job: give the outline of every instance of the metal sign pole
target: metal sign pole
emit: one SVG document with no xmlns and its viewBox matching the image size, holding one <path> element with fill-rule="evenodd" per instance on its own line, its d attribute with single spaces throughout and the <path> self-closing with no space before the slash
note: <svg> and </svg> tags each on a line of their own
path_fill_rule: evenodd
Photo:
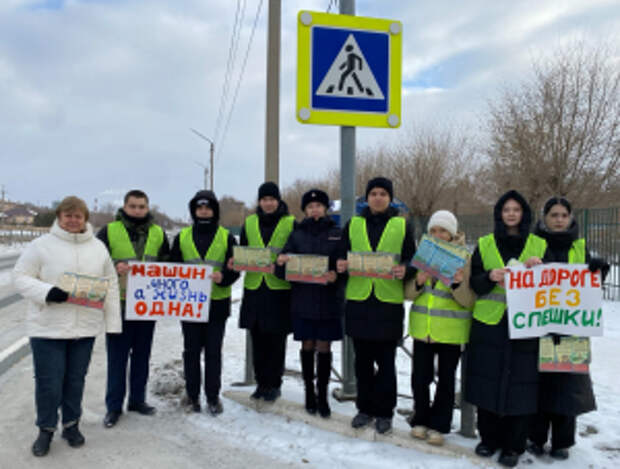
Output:
<svg viewBox="0 0 620 469">
<path fill-rule="evenodd" d="M 355 162 L 356 140 L 356 128 L 352 126 L 340 126 L 340 144 L 341 162 L 340 166 L 341 198 L 341 205 L 340 218 L 342 227 L 355 213 L 355 195 L 356 191 L 355 184 L 356 179 Z M 354 353 L 352 340 L 346 334 L 342 342 L 342 388 L 334 394 L 339 400 L 354 399 L 356 395 L 356 384 L 354 366 Z M 340 14 L 355 15 L 355 0 L 340 0 Z"/>
</svg>

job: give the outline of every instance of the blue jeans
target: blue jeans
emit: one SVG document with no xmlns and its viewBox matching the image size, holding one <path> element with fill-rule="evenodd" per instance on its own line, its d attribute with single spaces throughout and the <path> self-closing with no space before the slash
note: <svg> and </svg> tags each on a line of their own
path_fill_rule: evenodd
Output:
<svg viewBox="0 0 620 469">
<path fill-rule="evenodd" d="M 95 338 L 93 337 L 74 339 L 54 339 L 31 337 L 30 341 L 34 365 L 35 381 L 35 400 L 37 416 L 36 425 L 42 429 L 55 431 L 58 421 L 58 409 L 61 408 L 63 427 L 71 426 L 79 421 L 81 414 L 81 408 L 85 379 L 90 361 Z"/>
</svg>

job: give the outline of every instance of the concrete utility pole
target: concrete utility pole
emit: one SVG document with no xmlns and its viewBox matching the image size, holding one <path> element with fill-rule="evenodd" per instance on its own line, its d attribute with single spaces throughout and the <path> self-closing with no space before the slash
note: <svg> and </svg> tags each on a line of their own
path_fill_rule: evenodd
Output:
<svg viewBox="0 0 620 469">
<path fill-rule="evenodd" d="M 266 110 L 265 133 L 264 179 L 279 184 L 279 108 L 280 86 L 280 54 L 281 32 L 281 0 L 269 0 L 268 12 L 267 57 Z M 250 333 L 246 330 L 246 355 L 244 384 L 255 384 L 253 365 L 252 342 Z"/>
<path fill-rule="evenodd" d="M 341 162 L 340 166 L 341 200 L 340 220 L 342 226 L 355 215 L 356 174 L 355 160 L 356 146 L 356 128 L 351 126 L 341 126 L 340 133 Z M 354 353 L 352 340 L 346 334 L 342 342 L 342 388 L 335 395 L 339 400 L 350 399 L 356 397 L 356 384 L 354 366 Z M 355 0 L 339 0 L 339 14 L 355 15 Z"/>
<path fill-rule="evenodd" d="M 265 181 L 272 181 L 279 184 L 279 113 L 280 79 L 281 11 L 281 0 L 269 0 L 268 15 L 267 60 L 266 110 L 265 137 Z"/>
<path fill-rule="evenodd" d="M 209 142 L 210 146 L 210 170 L 205 166 L 199 163 L 200 166 L 204 168 L 204 189 L 207 190 L 207 172 L 209 173 L 210 181 L 210 190 L 214 192 L 214 143 L 211 139 L 200 132 L 192 128 L 189 129 L 200 138 Z"/>
</svg>

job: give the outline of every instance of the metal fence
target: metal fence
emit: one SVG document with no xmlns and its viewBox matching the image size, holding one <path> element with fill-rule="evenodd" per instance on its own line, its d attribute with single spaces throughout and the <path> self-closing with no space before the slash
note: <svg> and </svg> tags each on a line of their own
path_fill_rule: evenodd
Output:
<svg viewBox="0 0 620 469">
<path fill-rule="evenodd" d="M 581 209 L 575 210 L 574 214 L 579 227 L 581 237 L 585 238 L 587 246 L 592 256 L 600 257 L 604 259 L 612 266 L 603 288 L 605 300 L 620 301 L 620 207 L 613 208 Z M 492 232 L 494 224 L 492 214 L 487 213 L 472 215 L 458 215 L 459 229 L 465 233 L 467 245 L 473 248 L 478 238 Z M 424 233 L 429 217 L 414 217 L 413 221 L 417 239 Z"/>
<path fill-rule="evenodd" d="M 18 242 L 25 242 L 30 241 L 50 231 L 48 227 L 40 227 L 17 225 L 0 225 L 0 244 L 10 244 Z"/>
</svg>

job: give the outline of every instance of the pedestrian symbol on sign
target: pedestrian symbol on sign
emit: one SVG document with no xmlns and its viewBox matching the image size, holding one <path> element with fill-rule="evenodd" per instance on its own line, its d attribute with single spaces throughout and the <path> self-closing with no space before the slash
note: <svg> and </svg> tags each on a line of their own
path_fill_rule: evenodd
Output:
<svg viewBox="0 0 620 469">
<path fill-rule="evenodd" d="M 329 68 L 318 89 L 315 95 L 322 96 L 359 98 L 383 100 L 384 96 L 353 34 L 349 34 L 340 51 Z"/>
</svg>

